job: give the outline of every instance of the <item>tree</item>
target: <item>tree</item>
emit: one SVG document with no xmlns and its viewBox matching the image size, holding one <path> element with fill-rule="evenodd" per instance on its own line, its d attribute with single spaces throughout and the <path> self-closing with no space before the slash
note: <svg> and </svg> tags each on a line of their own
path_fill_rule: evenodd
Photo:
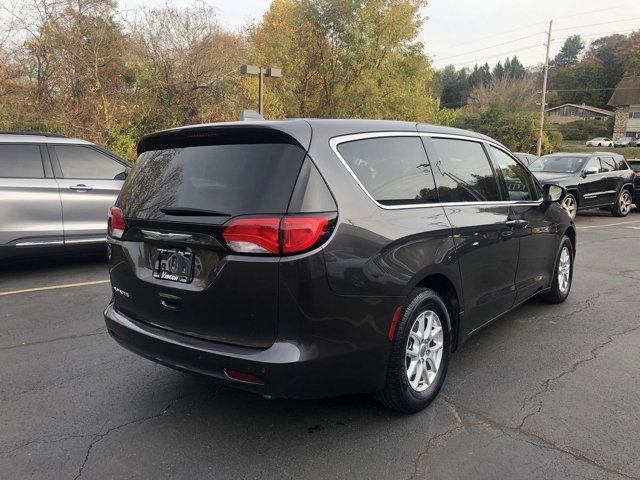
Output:
<svg viewBox="0 0 640 480">
<path fill-rule="evenodd" d="M 135 67 L 132 72 L 135 88 L 141 96 L 140 120 L 148 130 L 208 121 L 227 120 L 235 117 L 239 108 L 233 97 L 239 78 L 239 66 L 243 61 L 246 50 L 246 43 L 240 35 L 226 31 L 218 25 L 216 8 L 201 4 L 181 9 L 167 5 L 157 8 L 143 8 L 139 16 L 129 27 L 135 47 Z"/>
<path fill-rule="evenodd" d="M 513 151 L 531 152 L 535 149 L 539 132 L 539 119 L 536 112 L 519 112 L 507 110 L 500 108 L 491 108 L 485 111 L 473 111 L 469 110 L 457 118 L 454 125 L 458 127 L 473 130 L 490 136 L 501 142 Z M 546 122 L 543 137 L 543 153 L 549 153 L 558 148 L 563 137 Z"/>
<path fill-rule="evenodd" d="M 425 0 L 275 0 L 263 20 L 250 34 L 252 62 L 283 67 L 283 78 L 271 86 L 271 96 L 278 99 L 271 104 L 267 98 L 265 109 L 268 114 L 282 112 L 285 116 L 360 117 L 426 120 L 434 117 L 437 111 L 437 101 L 430 96 L 427 86 L 433 74 L 421 43 L 417 39 L 423 20 L 419 10 L 426 4 Z"/>
<path fill-rule="evenodd" d="M 515 55 L 512 59 L 506 58 L 504 64 L 504 76 L 512 78 L 521 78 L 525 75 L 526 71 L 525 67 L 523 66 Z"/>
<path fill-rule="evenodd" d="M 584 103 L 603 108 L 607 108 L 607 102 L 619 81 L 625 76 L 640 75 L 640 30 L 629 35 L 618 34 L 600 38 L 591 43 L 588 49 L 579 62 L 563 68 L 551 69 L 549 86 L 552 93 L 550 97 L 550 104 L 555 105 L 566 103 Z"/>
<path fill-rule="evenodd" d="M 492 72 L 492 79 L 493 77 L 502 78 L 505 74 L 505 70 L 501 62 L 499 61 L 495 66 Z"/>
<path fill-rule="evenodd" d="M 585 46 L 585 45 L 580 35 L 572 35 L 566 39 L 560 51 L 554 59 L 553 63 L 558 67 L 567 67 L 572 66 L 578 63 L 579 57 Z"/>
<path fill-rule="evenodd" d="M 488 85 L 480 85 L 470 92 L 468 104 L 471 108 L 484 111 L 492 108 L 503 109 L 509 111 L 532 111 L 536 109 L 536 103 L 539 99 L 537 78 L 534 74 L 529 74 L 518 78 L 512 76 L 494 77 Z"/>
</svg>

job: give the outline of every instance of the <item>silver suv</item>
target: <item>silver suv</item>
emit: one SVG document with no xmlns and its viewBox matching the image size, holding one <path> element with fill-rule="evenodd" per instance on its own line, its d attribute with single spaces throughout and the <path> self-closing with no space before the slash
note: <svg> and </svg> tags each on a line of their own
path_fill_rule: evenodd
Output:
<svg viewBox="0 0 640 480">
<path fill-rule="evenodd" d="M 88 141 L 47 134 L 15 133 L 0 133 L 0 239 L 0 258 L 48 251 L 48 247 L 63 248 L 74 246 L 106 244 L 107 211 L 114 203 L 130 167 L 128 162 Z"/>
</svg>

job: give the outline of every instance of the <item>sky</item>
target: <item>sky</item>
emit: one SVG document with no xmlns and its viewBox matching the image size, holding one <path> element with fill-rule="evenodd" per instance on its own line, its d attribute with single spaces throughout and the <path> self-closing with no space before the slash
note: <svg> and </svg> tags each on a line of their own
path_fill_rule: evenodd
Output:
<svg viewBox="0 0 640 480">
<path fill-rule="evenodd" d="M 457 68 L 487 62 L 492 65 L 508 56 L 516 55 L 524 65 L 533 66 L 544 62 L 546 37 L 549 21 L 553 19 L 551 50 L 552 57 L 559 51 L 566 37 L 578 33 L 588 42 L 602 36 L 618 33 L 629 33 L 634 29 L 640 29 L 640 0 L 552 0 L 431 0 L 423 13 L 428 17 L 419 36 L 436 68 L 441 68 L 448 64 L 454 64 Z M 239 29 L 249 21 L 259 21 L 269 7 L 271 0 L 209 0 L 206 2 L 219 10 L 221 24 L 233 29 Z M 121 8 L 134 9 L 142 5 L 155 6 L 163 4 L 166 0 L 120 0 Z M 171 4 L 177 6 L 186 6 L 192 4 L 192 0 L 173 0 Z"/>
</svg>

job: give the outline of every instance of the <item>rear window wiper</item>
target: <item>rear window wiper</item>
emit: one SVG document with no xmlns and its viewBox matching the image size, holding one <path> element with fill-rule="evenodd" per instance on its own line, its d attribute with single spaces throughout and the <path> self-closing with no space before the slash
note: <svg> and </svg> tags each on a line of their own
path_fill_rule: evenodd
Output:
<svg viewBox="0 0 640 480">
<path fill-rule="evenodd" d="M 166 215 L 175 216 L 223 216 L 230 217 L 231 214 L 224 212 L 203 209 L 184 207 L 166 207 L 159 210 Z"/>
</svg>

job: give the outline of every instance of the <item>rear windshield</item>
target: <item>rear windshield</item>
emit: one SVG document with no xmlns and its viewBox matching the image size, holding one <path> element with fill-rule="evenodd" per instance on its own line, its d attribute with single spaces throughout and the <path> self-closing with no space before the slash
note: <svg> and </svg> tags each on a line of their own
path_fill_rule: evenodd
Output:
<svg viewBox="0 0 640 480">
<path fill-rule="evenodd" d="M 192 210 L 219 213 L 223 222 L 230 216 L 248 214 L 285 213 L 290 197 L 305 154 L 302 148 L 289 144 L 270 143 L 266 144 L 234 144 L 199 146 L 148 151 L 141 154 L 136 165 L 124 185 L 117 204 L 129 218 L 160 219 L 181 216 L 180 212 Z M 167 211 L 174 213 L 168 217 L 164 216 Z"/>
<path fill-rule="evenodd" d="M 565 173 L 576 173 L 580 171 L 586 160 L 586 157 L 568 156 L 544 156 L 529 165 L 529 169 L 533 172 Z"/>
<path fill-rule="evenodd" d="M 630 167 L 636 172 L 640 172 L 640 162 L 629 162 Z"/>
</svg>

